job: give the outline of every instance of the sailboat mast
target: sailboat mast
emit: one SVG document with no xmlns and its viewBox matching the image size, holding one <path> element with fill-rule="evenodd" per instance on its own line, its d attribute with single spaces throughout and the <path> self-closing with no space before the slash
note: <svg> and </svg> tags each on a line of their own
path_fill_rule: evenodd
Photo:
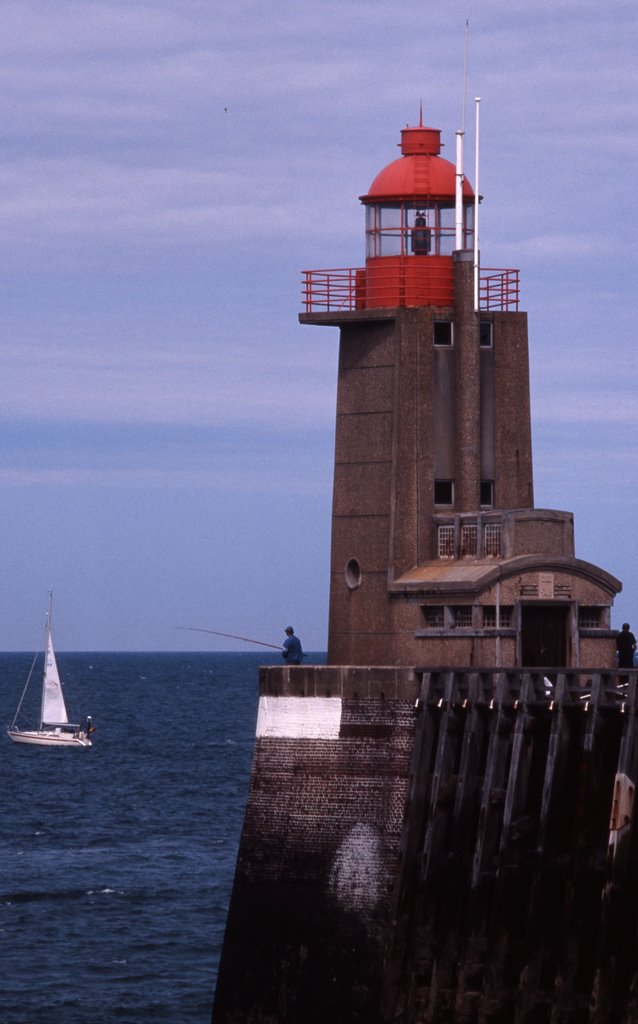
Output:
<svg viewBox="0 0 638 1024">
<path fill-rule="evenodd" d="M 52 591 L 49 591 L 49 597 L 45 628 L 44 653 L 44 659 L 41 702 L 40 721 L 39 729 L 42 730 L 44 722 L 47 670 L 47 665 L 51 627 L 52 605 Z"/>
</svg>

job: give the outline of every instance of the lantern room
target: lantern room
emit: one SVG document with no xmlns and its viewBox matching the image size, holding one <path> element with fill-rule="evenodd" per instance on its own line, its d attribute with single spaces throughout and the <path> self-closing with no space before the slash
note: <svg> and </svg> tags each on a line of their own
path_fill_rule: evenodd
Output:
<svg viewBox="0 0 638 1024">
<path fill-rule="evenodd" d="M 368 193 L 360 198 L 366 209 L 366 272 L 359 278 L 357 299 L 360 307 L 408 305 L 450 305 L 453 300 L 453 275 L 452 254 L 457 249 L 472 248 L 474 243 L 474 192 L 459 168 L 440 156 L 441 146 L 440 131 L 420 124 L 401 131 L 401 157 L 386 166 L 375 178 Z"/>
<path fill-rule="evenodd" d="M 456 246 L 456 187 L 457 171 L 451 163 L 439 156 L 441 148 L 440 131 L 420 125 L 404 128 L 401 133 L 401 157 L 384 168 L 373 181 L 368 194 L 360 197 L 366 208 L 366 260 L 389 257 L 451 256 Z M 474 194 L 468 182 L 463 179 L 462 196 L 462 248 L 471 248 L 473 244 Z"/>
</svg>

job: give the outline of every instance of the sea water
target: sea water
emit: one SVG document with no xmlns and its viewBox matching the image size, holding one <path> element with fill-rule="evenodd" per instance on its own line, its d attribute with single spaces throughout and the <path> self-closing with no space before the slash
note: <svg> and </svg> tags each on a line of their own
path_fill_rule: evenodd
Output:
<svg viewBox="0 0 638 1024">
<path fill-rule="evenodd" d="M 269 661 L 268 654 L 254 653 L 58 654 L 70 716 L 91 714 L 96 727 L 92 749 L 53 749 L 16 744 L 0 734 L 0 1021 L 4 1024 L 145 1024 L 208 1024 L 250 774 L 258 700 L 258 666 Z M 0 724 L 10 724 L 33 658 L 29 655 L 0 654 Z M 35 671 L 30 711 L 37 718 L 39 671 Z"/>
</svg>

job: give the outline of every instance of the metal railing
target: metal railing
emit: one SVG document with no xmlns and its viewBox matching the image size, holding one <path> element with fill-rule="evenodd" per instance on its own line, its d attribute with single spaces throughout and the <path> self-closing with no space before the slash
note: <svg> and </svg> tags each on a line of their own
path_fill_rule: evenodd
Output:
<svg viewBox="0 0 638 1024">
<path fill-rule="evenodd" d="M 479 283 L 479 307 L 484 310 L 507 311 L 518 311 L 520 295 L 519 278 L 519 271 L 515 269 L 482 268 L 480 272 Z"/>
<path fill-rule="evenodd" d="M 320 311 L 350 311 L 356 309 L 356 286 L 357 274 L 366 273 L 355 268 L 303 271 L 303 298 L 305 313 Z"/>
<path fill-rule="evenodd" d="M 375 308 L 377 295 L 379 306 L 385 306 L 383 282 L 377 265 L 375 269 L 375 281 L 374 296 L 366 295 L 366 268 L 340 268 L 303 271 L 302 293 L 304 312 L 308 314 L 316 312 L 346 312 L 364 308 Z M 498 311 L 518 311 L 520 298 L 519 271 L 515 269 L 486 268 L 481 270 L 479 280 L 479 304 L 481 310 Z M 396 295 L 396 266 L 388 270 L 387 295 Z"/>
</svg>

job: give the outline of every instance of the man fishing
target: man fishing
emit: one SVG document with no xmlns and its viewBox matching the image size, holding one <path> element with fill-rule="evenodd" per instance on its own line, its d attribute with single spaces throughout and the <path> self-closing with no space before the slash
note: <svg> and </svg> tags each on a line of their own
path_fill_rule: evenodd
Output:
<svg viewBox="0 0 638 1024">
<path fill-rule="evenodd" d="M 300 665 L 303 658 L 302 646 L 298 637 L 294 633 L 292 625 L 285 628 L 286 638 L 283 643 L 282 651 L 282 655 L 289 665 Z"/>
<path fill-rule="evenodd" d="M 281 650 L 282 655 L 289 665 L 301 665 L 304 656 L 301 643 L 298 637 L 294 633 L 293 627 L 289 626 L 285 628 L 286 637 L 281 648 L 277 645 L 269 643 L 249 637 L 197 627 L 187 627 L 181 626 L 176 628 L 236 639 L 261 646 Z"/>
</svg>

